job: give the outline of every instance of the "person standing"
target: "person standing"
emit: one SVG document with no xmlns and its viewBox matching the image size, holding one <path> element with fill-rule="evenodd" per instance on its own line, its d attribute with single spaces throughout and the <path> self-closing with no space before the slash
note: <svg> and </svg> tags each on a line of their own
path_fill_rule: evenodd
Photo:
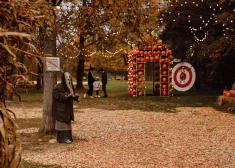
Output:
<svg viewBox="0 0 235 168">
<path fill-rule="evenodd" d="M 90 65 L 89 71 L 88 74 L 88 91 L 86 93 L 85 95 L 84 93 L 84 97 L 86 97 L 86 94 L 90 97 L 91 98 L 93 98 L 92 94 L 93 96 L 93 84 L 95 80 L 92 73 L 94 72 L 92 71 L 96 68 L 94 68 Z"/>
<path fill-rule="evenodd" d="M 104 93 L 104 97 L 103 95 L 104 98 L 108 97 L 106 89 L 107 81 L 107 74 L 103 69 L 102 67 L 100 70 L 100 72 L 102 75 L 102 80 L 101 78 L 102 85 L 102 89 Z"/>
<path fill-rule="evenodd" d="M 73 142 L 71 121 L 74 121 L 74 117 L 73 100 L 80 102 L 79 95 L 75 94 L 74 86 L 73 85 L 71 76 L 68 72 L 64 72 L 61 77 L 61 83 L 56 84 L 53 90 L 52 114 L 56 121 L 55 122 L 55 128 L 57 132 L 57 142 L 62 143 L 70 144 Z"/>
<path fill-rule="evenodd" d="M 95 98 L 96 97 L 101 97 L 99 96 L 100 84 L 99 77 L 96 77 L 96 79 L 93 84 L 96 94 Z"/>
</svg>

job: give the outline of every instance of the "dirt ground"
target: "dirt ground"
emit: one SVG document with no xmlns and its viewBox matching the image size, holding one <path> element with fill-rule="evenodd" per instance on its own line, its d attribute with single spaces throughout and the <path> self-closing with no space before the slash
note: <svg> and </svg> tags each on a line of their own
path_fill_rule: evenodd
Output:
<svg viewBox="0 0 235 168">
<path fill-rule="evenodd" d="M 75 105 L 75 120 L 73 123 L 73 136 L 74 140 L 73 144 L 60 144 L 55 141 L 54 137 L 45 142 L 41 139 L 37 139 L 39 144 L 23 149 L 23 159 L 31 162 L 35 162 L 44 164 L 59 165 L 53 167 L 86 168 L 176 168 L 190 168 L 194 167 L 199 168 L 235 168 L 235 114 L 219 112 L 210 107 L 198 108 L 189 108 L 191 107 L 177 108 L 177 113 L 165 113 L 160 111 L 152 112 L 148 112 L 136 110 L 118 110 L 112 111 L 90 108 L 80 108 Z M 11 110 L 15 111 L 17 118 L 27 118 L 28 120 L 42 117 L 42 105 L 39 103 L 34 105 L 27 111 L 22 108 L 11 106 Z M 33 127 L 26 129 L 19 129 L 17 133 L 22 133 L 31 134 L 37 132 L 39 128 Z"/>
</svg>

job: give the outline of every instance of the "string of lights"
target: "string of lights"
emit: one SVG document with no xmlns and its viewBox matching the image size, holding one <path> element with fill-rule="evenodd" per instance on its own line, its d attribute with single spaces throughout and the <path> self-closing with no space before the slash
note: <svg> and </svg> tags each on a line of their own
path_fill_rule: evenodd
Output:
<svg viewBox="0 0 235 168">
<path fill-rule="evenodd" d="M 162 0 L 161 2 L 157 3 L 149 3 L 149 6 L 153 6 L 158 7 L 158 11 L 161 11 L 161 15 L 159 17 L 158 23 L 157 27 L 159 31 L 164 29 L 164 24 L 170 20 L 165 19 L 166 16 L 171 15 L 175 16 L 172 21 L 175 22 L 177 21 L 177 17 L 181 17 L 186 15 L 188 22 L 192 24 L 188 26 L 189 30 L 191 26 L 195 26 L 194 31 L 190 31 L 193 35 L 193 36 L 197 42 L 201 42 L 207 39 L 208 33 L 208 31 L 204 28 L 211 25 L 221 24 L 221 20 L 218 20 L 217 15 L 218 14 L 225 11 L 228 13 L 234 14 L 235 10 L 233 6 L 228 6 L 222 5 L 218 3 L 211 3 L 211 4 L 203 0 L 198 1 L 192 0 L 194 1 L 188 0 L 181 1 L 175 0 Z M 231 18 L 227 17 L 226 20 L 222 21 L 226 23 L 224 24 L 223 25 L 223 30 L 224 32 L 229 31 L 233 33 L 234 33 L 233 25 L 234 19 L 235 18 Z M 193 7 L 206 9 L 205 11 L 206 12 L 199 15 L 197 14 L 192 14 L 192 13 L 191 9 L 187 14 L 184 9 L 187 9 L 188 7 L 193 8 Z M 205 34 L 203 38 L 199 38 L 195 33 L 197 31 L 203 31 L 201 30 L 205 30 Z M 199 28 L 195 28 L 197 27 L 194 22 L 195 18 L 197 20 L 201 19 L 201 25 L 199 22 L 198 27 Z M 157 17 L 154 15 L 149 14 L 145 15 L 145 19 L 147 19 L 151 17 Z M 183 9 L 182 11 L 178 10 L 178 11 L 175 10 L 176 6 L 179 10 L 179 8 Z M 223 34 L 226 35 L 226 33 Z"/>
<path fill-rule="evenodd" d="M 234 15 L 235 14 L 235 10 L 233 6 L 224 6 L 217 3 L 210 4 L 208 5 L 205 1 L 201 0 L 200 2 L 190 1 L 184 0 L 186 1 L 182 1 L 174 0 L 176 1 L 167 0 L 169 1 L 165 1 L 165 10 L 160 9 L 159 7 L 159 12 L 160 10 L 162 11 L 160 16 L 159 21 L 158 27 L 164 26 L 164 22 L 170 21 L 166 20 L 166 16 L 170 16 L 171 15 L 173 16 L 173 20 L 171 21 L 175 22 L 178 16 L 179 17 L 186 16 L 188 23 L 191 23 L 191 26 L 189 26 L 189 29 L 193 36 L 196 42 L 202 42 L 206 40 L 208 36 L 208 32 L 205 28 L 213 24 L 220 24 L 218 17 L 217 19 L 217 14 L 221 14 L 222 12 L 226 11 L 227 15 L 229 13 Z M 233 18 L 229 18 L 229 17 L 225 19 L 227 20 L 223 20 L 223 31 L 226 32 L 234 33 L 234 22 Z M 186 12 L 185 11 L 186 7 L 189 7 L 189 5 L 196 7 L 199 7 L 205 9 L 209 9 L 205 12 L 206 14 L 201 15 L 193 14 L 192 15 L 192 11 Z M 196 32 L 201 31 L 205 30 L 204 35 L 205 36 L 201 38 L 197 37 Z M 200 21 L 202 23 L 197 23 L 198 25 L 196 28 L 194 24 L 194 20 Z M 176 7 L 181 7 L 182 11 L 174 11 Z M 224 37 L 228 34 L 224 33 Z"/>
<path fill-rule="evenodd" d="M 124 50 L 122 48 L 118 50 L 117 50 L 114 52 L 108 51 L 110 50 L 105 50 L 105 52 L 102 52 L 102 56 L 107 57 L 113 57 L 120 52 Z M 79 57 L 77 56 L 72 56 L 74 57 L 65 55 L 64 57 L 70 59 L 76 59 Z M 84 55 L 87 57 L 90 57 L 97 53 L 96 51 L 93 52 L 89 54 Z M 126 52 L 125 50 L 124 52 Z"/>
<path fill-rule="evenodd" d="M 113 52 L 106 50 L 104 51 L 110 55 L 106 55 L 103 51 L 102 53 L 102 56 L 107 57 L 113 57 L 117 54 L 123 50 L 124 49 L 120 49 L 117 51 Z"/>
<path fill-rule="evenodd" d="M 209 33 L 207 29 L 210 25 L 221 24 L 220 20 L 217 18 L 217 14 L 222 12 L 225 11 L 234 15 L 235 11 L 234 7 L 232 6 L 225 6 L 215 2 L 215 3 L 210 4 L 204 0 L 162 0 L 161 2 L 157 3 L 150 3 L 147 5 L 156 7 L 157 10 L 162 12 L 161 13 L 160 18 L 159 18 L 157 27 L 159 28 L 164 27 L 164 23 L 169 22 L 169 20 L 166 20 L 166 16 L 172 15 L 172 21 L 176 23 L 178 17 L 186 16 L 186 18 L 189 24 L 188 28 L 192 34 L 196 42 L 202 42 L 206 40 L 209 35 Z M 223 28 L 224 36 L 226 36 L 229 34 L 227 32 L 235 34 L 234 33 L 234 18 L 229 18 L 229 17 L 225 19 L 227 20 L 223 20 Z M 175 10 L 176 7 L 182 8 L 182 9 L 186 9 L 187 7 L 204 8 L 208 10 L 204 13 L 200 14 L 193 14 L 191 10 L 188 13 L 183 10 L 184 11 Z M 120 50 L 112 52 L 108 50 L 104 50 L 102 53 L 102 56 L 107 57 L 112 57 L 114 56 L 123 50 L 124 49 L 120 49 Z M 89 57 L 95 54 L 97 52 L 92 52 L 92 53 L 85 55 Z M 145 18 L 152 17 L 156 17 L 156 15 L 146 15 Z M 201 32 L 200 37 L 196 35 L 198 32 Z M 71 58 L 77 58 L 78 56 L 74 57 L 68 57 Z M 198 20 L 196 24 L 194 20 Z M 137 15 L 132 15 L 137 18 Z M 120 32 L 115 33 L 120 35 Z"/>
</svg>

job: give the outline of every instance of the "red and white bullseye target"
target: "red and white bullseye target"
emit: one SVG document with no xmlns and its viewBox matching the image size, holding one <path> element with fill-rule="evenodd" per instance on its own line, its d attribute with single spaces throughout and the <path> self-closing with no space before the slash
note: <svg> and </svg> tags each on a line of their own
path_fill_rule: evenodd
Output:
<svg viewBox="0 0 235 168">
<path fill-rule="evenodd" d="M 186 62 L 182 62 L 175 65 L 172 71 L 172 85 L 176 90 L 181 91 L 186 91 L 190 89 L 193 85 L 195 81 L 196 75 L 195 71 L 192 65 Z"/>
</svg>

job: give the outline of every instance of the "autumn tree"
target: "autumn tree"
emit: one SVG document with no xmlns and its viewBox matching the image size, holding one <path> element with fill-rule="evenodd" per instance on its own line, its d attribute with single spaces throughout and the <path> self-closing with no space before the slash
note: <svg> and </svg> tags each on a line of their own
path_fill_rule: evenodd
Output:
<svg viewBox="0 0 235 168">
<path fill-rule="evenodd" d="M 61 12 L 60 23 L 61 29 L 60 40 L 60 44 L 58 52 L 62 57 L 77 57 L 77 88 L 82 88 L 82 80 L 84 69 L 85 56 L 88 52 L 89 54 L 93 52 L 101 53 L 106 50 L 113 52 L 118 51 L 117 45 L 122 43 L 125 47 L 125 50 L 132 46 L 129 44 L 136 44 L 141 41 L 146 35 L 151 36 L 151 34 L 156 33 L 156 16 L 159 6 L 158 1 L 154 0 L 151 1 L 147 0 L 99 0 L 93 1 L 79 1 L 69 2 L 64 4 L 64 8 Z M 121 58 L 123 53 L 120 53 Z"/>
</svg>

